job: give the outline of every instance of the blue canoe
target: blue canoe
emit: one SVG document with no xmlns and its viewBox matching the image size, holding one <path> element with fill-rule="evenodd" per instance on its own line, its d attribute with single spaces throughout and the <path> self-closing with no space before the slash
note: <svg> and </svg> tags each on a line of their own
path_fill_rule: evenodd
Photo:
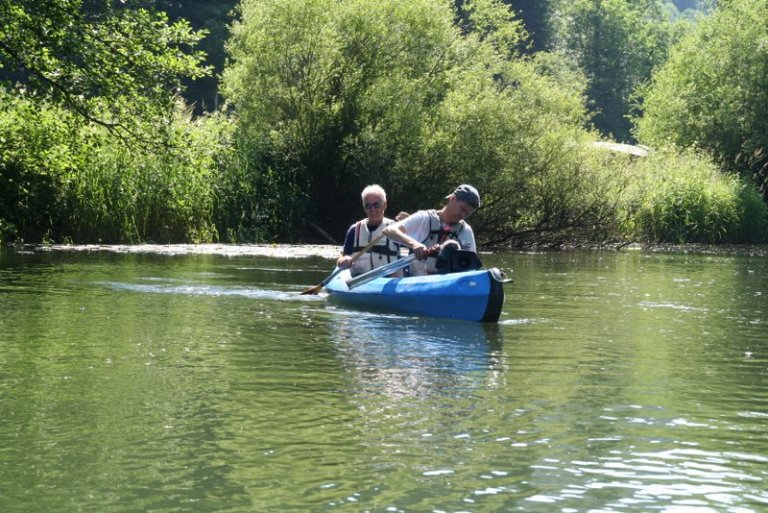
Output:
<svg viewBox="0 0 768 513">
<path fill-rule="evenodd" d="M 493 323 L 498 321 L 504 301 L 504 278 L 497 268 L 473 271 L 412 277 L 391 278 L 380 277 L 350 289 L 346 283 L 352 278 L 348 269 L 337 274 L 325 287 L 329 295 L 329 299 L 340 304 L 371 309 L 414 315 Z"/>
</svg>

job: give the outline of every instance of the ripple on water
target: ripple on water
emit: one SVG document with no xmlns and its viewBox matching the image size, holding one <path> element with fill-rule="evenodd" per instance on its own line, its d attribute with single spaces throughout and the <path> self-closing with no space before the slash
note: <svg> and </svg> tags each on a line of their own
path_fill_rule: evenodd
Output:
<svg viewBox="0 0 768 513">
<path fill-rule="evenodd" d="M 202 296 L 219 297 L 236 296 L 248 298 L 265 299 L 280 301 L 303 301 L 308 302 L 317 301 L 323 297 L 315 295 L 304 295 L 298 294 L 294 291 L 288 291 L 271 288 L 265 288 L 234 286 L 218 286 L 203 284 L 183 284 L 177 285 L 169 284 L 110 282 L 105 282 L 93 282 L 94 285 L 117 291 L 128 291 L 140 293 L 163 294 L 189 296 Z M 155 279 L 147 278 L 151 281 L 167 281 L 167 279 Z"/>
</svg>

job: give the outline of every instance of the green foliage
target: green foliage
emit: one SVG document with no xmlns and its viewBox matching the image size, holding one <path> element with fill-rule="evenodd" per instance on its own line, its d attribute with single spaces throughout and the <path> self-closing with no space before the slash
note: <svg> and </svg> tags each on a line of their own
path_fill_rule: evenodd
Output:
<svg viewBox="0 0 768 513">
<path fill-rule="evenodd" d="M 233 18 L 232 14 L 238 0 L 155 0 L 154 3 L 158 9 L 166 12 L 172 22 L 187 20 L 194 30 L 201 34 L 205 34 L 196 47 L 205 54 L 204 64 L 212 68 L 213 73 L 181 80 L 184 87 L 182 94 L 187 103 L 194 107 L 196 113 L 211 112 L 218 110 L 219 101 L 218 94 L 218 77 L 224 68 L 225 60 L 224 44 L 229 35 L 228 27 Z"/>
<path fill-rule="evenodd" d="M 599 168 L 591 164 L 577 147 L 591 136 L 580 127 L 586 115 L 580 97 L 559 84 L 563 77 L 542 75 L 540 63 L 517 61 L 506 66 L 504 87 L 499 91 L 497 82 L 490 80 L 484 83 L 473 80 L 458 84 L 441 105 L 441 109 L 426 133 L 423 152 L 410 160 L 418 164 L 412 168 L 403 166 L 399 180 L 409 189 L 427 193 L 437 200 L 449 192 L 452 184 L 468 181 L 477 184 L 483 194 L 483 208 L 473 217 L 472 222 L 481 238 L 490 244 L 542 242 L 584 233 L 613 212 L 604 206 L 611 204 L 607 193 L 613 186 L 610 175 L 599 175 Z M 407 191 L 397 192 L 407 196 Z"/>
<path fill-rule="evenodd" d="M 297 184 L 296 177 L 290 173 L 279 173 L 262 162 L 260 154 L 254 152 L 252 146 L 234 136 L 231 150 L 221 156 L 216 183 L 216 203 L 214 217 L 219 232 L 225 241 L 236 243 L 254 241 L 266 242 L 278 239 L 290 242 L 301 238 L 301 234 L 292 229 L 297 226 L 301 226 L 304 206 L 309 200 Z"/>
<path fill-rule="evenodd" d="M 181 78 L 203 76 L 207 71 L 199 66 L 203 56 L 193 50 L 202 34 L 193 32 L 184 20 L 170 24 L 165 14 L 144 8 L 145 2 L 129 0 L 117 3 L 106 0 L 0 0 L 0 65 L 6 85 L 0 84 L 0 217 L 3 238 L 45 241 L 70 239 L 136 242 L 147 240 L 211 240 L 217 236 L 213 222 L 215 167 L 220 140 L 206 131 L 207 119 L 195 125 L 176 101 Z"/>
<path fill-rule="evenodd" d="M 533 53 L 547 51 L 553 49 L 554 34 L 553 33 L 551 20 L 558 0 L 505 0 L 506 4 L 510 5 L 513 10 L 517 13 L 524 24 L 525 29 L 530 35 L 530 47 L 526 49 L 526 53 Z"/>
<path fill-rule="evenodd" d="M 0 87 L 0 220 L 4 234 L 3 239 L 9 240 L 20 237 L 38 240 L 48 231 L 61 224 L 63 198 L 60 193 L 69 173 L 83 161 L 73 150 L 80 140 L 71 115 L 61 111 L 47 109 L 44 105 L 8 94 Z"/>
<path fill-rule="evenodd" d="M 431 0 L 408 2 L 351 0 L 339 3 L 333 0 L 314 0 L 298 3 L 281 0 L 248 0 L 241 4 L 242 22 L 234 26 L 229 48 L 233 63 L 224 73 L 223 90 L 237 108 L 244 151 L 260 167 L 279 179 L 275 183 L 292 184 L 311 198 L 296 215 L 336 224 L 339 233 L 349 221 L 349 213 L 360 211 L 356 199 L 363 184 L 393 159 L 392 151 L 405 151 L 413 143 L 407 138 L 420 130 L 425 109 L 439 100 L 445 91 L 444 74 L 453 57 L 452 43 L 459 38 L 450 9 Z M 372 169 L 363 166 L 369 161 L 359 162 L 356 148 L 383 131 L 397 136 L 386 144 L 395 146 L 389 150 L 370 149 L 384 159 Z M 294 218 L 287 211 L 283 219 Z"/>
<path fill-rule="evenodd" d="M 216 116 L 192 122 L 183 109 L 178 109 L 171 125 L 163 128 L 163 135 L 173 144 L 158 152 L 126 144 L 112 137 L 106 129 L 97 125 L 80 126 L 73 121 L 74 116 L 55 106 L 0 94 L 0 140 L 4 141 L 4 150 L 0 155 L 0 226 L 5 240 L 50 241 L 136 242 L 209 241 L 218 238 L 214 223 L 215 189 L 220 156 L 226 152 L 230 139 L 229 123 Z M 151 139 L 153 125 L 147 125 L 143 133 Z"/>
<path fill-rule="evenodd" d="M 653 69 L 665 61 L 669 46 L 678 36 L 683 26 L 672 22 L 674 16 L 661 0 L 562 0 L 558 9 L 556 31 L 559 50 L 571 56 L 581 69 L 586 73 L 589 85 L 588 93 L 596 127 L 605 135 L 620 141 L 628 141 L 632 139 L 630 122 L 627 118 L 633 107 L 633 92 L 649 78 Z"/>
<path fill-rule="evenodd" d="M 758 242 L 766 239 L 766 210 L 757 193 L 733 176 L 720 174 L 711 160 L 691 152 L 660 151 L 640 161 L 594 149 L 585 98 L 599 99 L 606 124 L 627 114 L 629 93 L 658 64 L 676 33 L 658 1 L 584 0 L 560 4 L 558 13 L 572 32 L 560 52 L 522 56 L 528 40 L 521 23 L 501 0 L 461 1 L 457 12 L 451 0 L 306 0 L 244 0 L 228 46 L 231 60 L 222 83 L 233 110 L 196 119 L 174 97 L 180 78 L 200 76 L 200 56 L 192 51 L 199 36 L 182 21 L 170 25 L 161 13 L 94 0 L 85 6 L 78 0 L 0 0 L 0 12 L 9 22 L 0 28 L 0 63 L 19 85 L 0 91 L 0 240 L 136 242 L 306 240 L 316 225 L 339 235 L 360 214 L 359 190 L 373 181 L 388 189 L 392 211 L 437 207 L 458 182 L 472 182 L 483 194 L 483 207 L 471 218 L 481 243 L 556 243 L 568 240 L 611 240 L 617 237 L 670 242 Z M 749 108 L 764 100 L 764 67 L 742 72 L 741 83 L 730 82 L 693 59 L 711 80 L 695 91 L 725 103 L 702 101 L 714 114 L 694 109 L 704 125 L 731 113 L 734 128 L 686 142 L 720 150 L 731 144 L 740 148 L 731 159 L 760 172 L 765 127 Z M 676 138 L 675 124 L 658 121 L 660 97 L 682 112 L 700 98 L 672 96 L 680 81 L 663 89 L 664 70 L 647 99 L 653 123 L 638 126 L 653 143 Z M 747 55 L 748 40 L 723 38 L 720 25 L 711 25 L 708 40 L 720 42 L 713 55 Z M 692 39 L 680 47 L 695 55 L 697 51 Z M 730 0 L 722 12 L 740 5 L 741 0 Z"/>
<path fill-rule="evenodd" d="M 712 15 L 700 21 L 696 28 L 674 48 L 667 63 L 654 75 L 653 82 L 646 92 L 643 117 L 636 120 L 638 138 L 649 145 L 675 144 L 682 147 L 696 146 L 709 152 L 725 167 L 734 167 L 748 177 L 753 176 L 765 195 L 768 189 L 768 0 L 731 0 L 720 4 Z"/>
<path fill-rule="evenodd" d="M 137 152 L 135 147 L 118 144 L 94 146 L 87 154 L 87 164 L 70 177 L 65 190 L 68 208 L 67 233 L 77 240 L 135 243 L 144 241 L 165 242 L 181 241 L 200 242 L 215 240 L 217 235 L 213 221 L 215 202 L 215 182 L 217 159 L 227 141 L 226 128 L 217 118 L 208 118 L 192 123 L 184 111 L 179 110 L 172 128 L 176 139 L 170 148 L 161 152 Z"/>
<path fill-rule="evenodd" d="M 619 214 L 622 233 L 626 238 L 656 242 L 685 243 L 764 243 L 768 237 L 767 210 L 756 190 L 737 176 L 723 174 L 711 159 L 690 151 L 666 150 L 652 153 L 650 157 L 641 160 L 633 167 L 631 184 L 625 192 Z"/>
<path fill-rule="evenodd" d="M 141 122 L 148 119 L 159 119 L 166 123 L 173 110 L 173 99 L 182 77 L 197 77 L 208 72 L 199 66 L 203 55 L 191 51 L 202 35 L 191 30 L 184 20 L 169 25 L 166 14 L 139 7 L 145 2 L 127 0 L 119 3 L 103 0 L 0 0 L 0 66 L 14 85 L 17 94 L 56 102 L 92 122 L 100 124 L 124 135 L 139 136 Z"/>
<path fill-rule="evenodd" d="M 284 219 L 308 216 L 341 232 L 359 211 L 358 192 L 366 183 L 379 182 L 391 191 L 391 207 L 410 210 L 438 204 L 458 182 L 472 181 L 486 194 L 488 206 L 472 221 L 488 229 L 486 237 L 498 242 L 509 240 L 513 233 L 534 227 L 555 231 L 566 225 L 575 229 L 601 217 L 598 201 L 578 205 L 594 173 L 572 156 L 571 146 L 589 136 L 582 128 L 586 120 L 581 88 L 572 81 L 579 76 L 557 56 L 548 55 L 529 61 L 517 56 L 525 36 L 519 21 L 500 2 L 478 1 L 468 3 L 461 17 L 462 32 L 449 5 L 438 1 L 311 0 L 300 5 L 283 0 L 249 0 L 242 4 L 242 22 L 235 26 L 229 46 L 233 64 L 224 74 L 224 89 L 241 117 L 239 127 L 242 150 L 250 165 L 240 169 L 251 169 L 253 194 L 265 196 L 260 180 L 271 176 L 269 195 L 289 197 L 284 188 L 294 184 L 309 200 L 299 206 L 287 201 Z"/>
</svg>

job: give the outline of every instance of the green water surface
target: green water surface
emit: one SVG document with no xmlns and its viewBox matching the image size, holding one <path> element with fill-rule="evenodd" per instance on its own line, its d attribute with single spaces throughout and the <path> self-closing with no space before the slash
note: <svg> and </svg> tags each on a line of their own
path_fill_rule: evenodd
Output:
<svg viewBox="0 0 768 513">
<path fill-rule="evenodd" d="M 319 297 L 298 294 L 330 273 L 330 260 L 202 255 L 171 256 L 98 253 L 0 253 L 0 512 L 589 512 L 768 512 L 768 264 L 763 257 L 624 252 L 502 253 L 482 256 L 486 265 L 502 267 L 513 275 L 500 324 L 489 325 L 346 310 Z"/>
</svg>

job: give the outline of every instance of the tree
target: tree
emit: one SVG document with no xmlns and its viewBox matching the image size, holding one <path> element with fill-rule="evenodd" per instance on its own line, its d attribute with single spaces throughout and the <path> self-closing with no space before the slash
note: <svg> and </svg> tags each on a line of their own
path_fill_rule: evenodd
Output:
<svg viewBox="0 0 768 513">
<path fill-rule="evenodd" d="M 534 53 L 551 49 L 553 42 L 552 25 L 551 20 L 557 0 L 505 0 L 505 3 L 511 6 L 514 11 L 519 15 L 522 20 L 526 30 L 530 35 L 530 47 L 525 51 L 528 53 Z"/>
<path fill-rule="evenodd" d="M 252 158 L 261 160 L 261 167 L 278 171 L 284 184 L 294 183 L 312 200 L 304 201 L 305 211 L 292 215 L 313 217 L 321 224 L 347 223 L 346 213 L 360 209 L 356 197 L 368 178 L 392 167 L 395 157 L 419 142 L 425 110 L 441 100 L 447 90 L 445 71 L 453 67 L 461 36 L 454 23 L 454 13 L 443 4 L 430 0 L 407 2 L 360 0 L 309 0 L 297 3 L 289 0 L 245 0 L 240 6 L 241 22 L 235 24 L 228 47 L 232 63 L 225 71 L 222 84 L 226 97 L 236 106 L 241 137 L 253 151 Z M 356 150 L 363 146 L 369 150 L 361 156 Z"/>
<path fill-rule="evenodd" d="M 378 182 L 388 190 L 392 208 L 409 210 L 439 205 L 457 183 L 468 181 L 482 190 L 484 206 L 472 221 L 486 242 L 504 243 L 522 231 L 526 237 L 543 232 L 555 234 L 597 225 L 608 209 L 602 179 L 582 157 L 582 141 L 596 137 L 584 129 L 587 121 L 583 98 L 583 77 L 555 55 L 522 57 L 526 33 L 510 9 L 499 0 L 473 0 L 454 12 L 452 0 L 308 0 L 298 4 L 289 0 L 246 0 L 228 45 L 231 61 L 224 74 L 223 89 L 238 118 L 238 143 L 250 174 L 239 178 L 237 190 L 251 190 L 258 199 L 253 211 L 268 211 L 267 221 L 276 216 L 270 205 L 280 205 L 279 219 L 289 225 L 308 218 L 330 233 L 341 233 L 359 214 L 359 190 L 368 183 Z M 292 185 L 303 195 L 297 196 L 285 190 Z M 243 211 L 241 219 L 259 217 Z"/>
<path fill-rule="evenodd" d="M 206 35 L 199 43 L 198 47 L 206 56 L 205 64 L 212 68 L 213 74 L 192 78 L 183 79 L 184 90 L 183 95 L 187 102 L 193 105 L 196 113 L 215 111 L 219 105 L 219 76 L 224 69 L 225 55 L 224 45 L 229 35 L 228 25 L 233 21 L 233 13 L 238 0 L 155 0 L 157 8 L 166 12 L 172 22 L 187 20 L 193 29 Z"/>
<path fill-rule="evenodd" d="M 6 73 L 5 86 L 14 88 L 17 94 L 53 101 L 76 113 L 87 121 L 101 125 L 123 135 L 140 137 L 137 122 L 160 117 L 166 119 L 171 114 L 182 77 L 200 77 L 208 71 L 200 66 L 203 56 L 193 50 L 201 35 L 192 31 L 188 23 L 181 21 L 171 24 L 164 13 L 140 7 L 142 3 L 136 0 L 113 2 L 109 0 L 0 0 L 0 65 Z"/>
<path fill-rule="evenodd" d="M 184 223 L 195 224 L 201 216 L 190 215 L 186 202 L 200 204 L 200 197 L 179 189 L 203 175 L 194 171 L 205 159 L 189 162 L 195 150 L 194 127 L 187 123 L 179 96 L 181 79 L 200 76 L 207 72 L 200 64 L 202 55 L 193 49 L 202 34 L 193 32 L 186 22 L 169 23 L 165 14 L 141 7 L 147 2 L 96 0 L 0 0 L 0 209 L 0 240 L 42 240 L 55 237 L 92 235 L 112 240 L 140 240 L 154 234 L 182 233 Z M 151 220 L 129 234 L 119 224 L 105 222 L 105 218 L 141 219 L 131 211 L 137 204 L 152 205 L 143 210 L 159 214 L 142 218 Z M 105 155 L 119 155 L 124 158 L 106 163 Z M 195 230 L 201 233 L 207 230 L 204 220 Z M 137 156 L 137 144 L 144 150 Z"/>
<path fill-rule="evenodd" d="M 661 0 L 643 0 L 639 1 L 619 0 L 569 0 L 560 2 L 556 17 L 558 21 L 557 32 L 558 49 L 571 56 L 578 65 L 586 74 L 589 82 L 588 93 L 596 127 L 604 134 L 620 141 L 632 141 L 631 125 L 628 119 L 632 106 L 632 94 L 638 86 L 649 78 L 652 70 L 666 60 L 667 50 L 676 35 L 676 28 L 672 21 L 673 15 Z"/>
<path fill-rule="evenodd" d="M 655 145 L 673 144 L 685 147 L 695 146 L 712 153 L 724 167 L 734 167 L 754 179 L 764 195 L 768 194 L 768 0 L 721 0 L 715 12 L 701 21 L 689 35 L 673 48 L 668 62 L 654 74 L 652 83 L 646 90 L 643 117 L 636 120 L 638 138 L 646 144 Z"/>
</svg>

